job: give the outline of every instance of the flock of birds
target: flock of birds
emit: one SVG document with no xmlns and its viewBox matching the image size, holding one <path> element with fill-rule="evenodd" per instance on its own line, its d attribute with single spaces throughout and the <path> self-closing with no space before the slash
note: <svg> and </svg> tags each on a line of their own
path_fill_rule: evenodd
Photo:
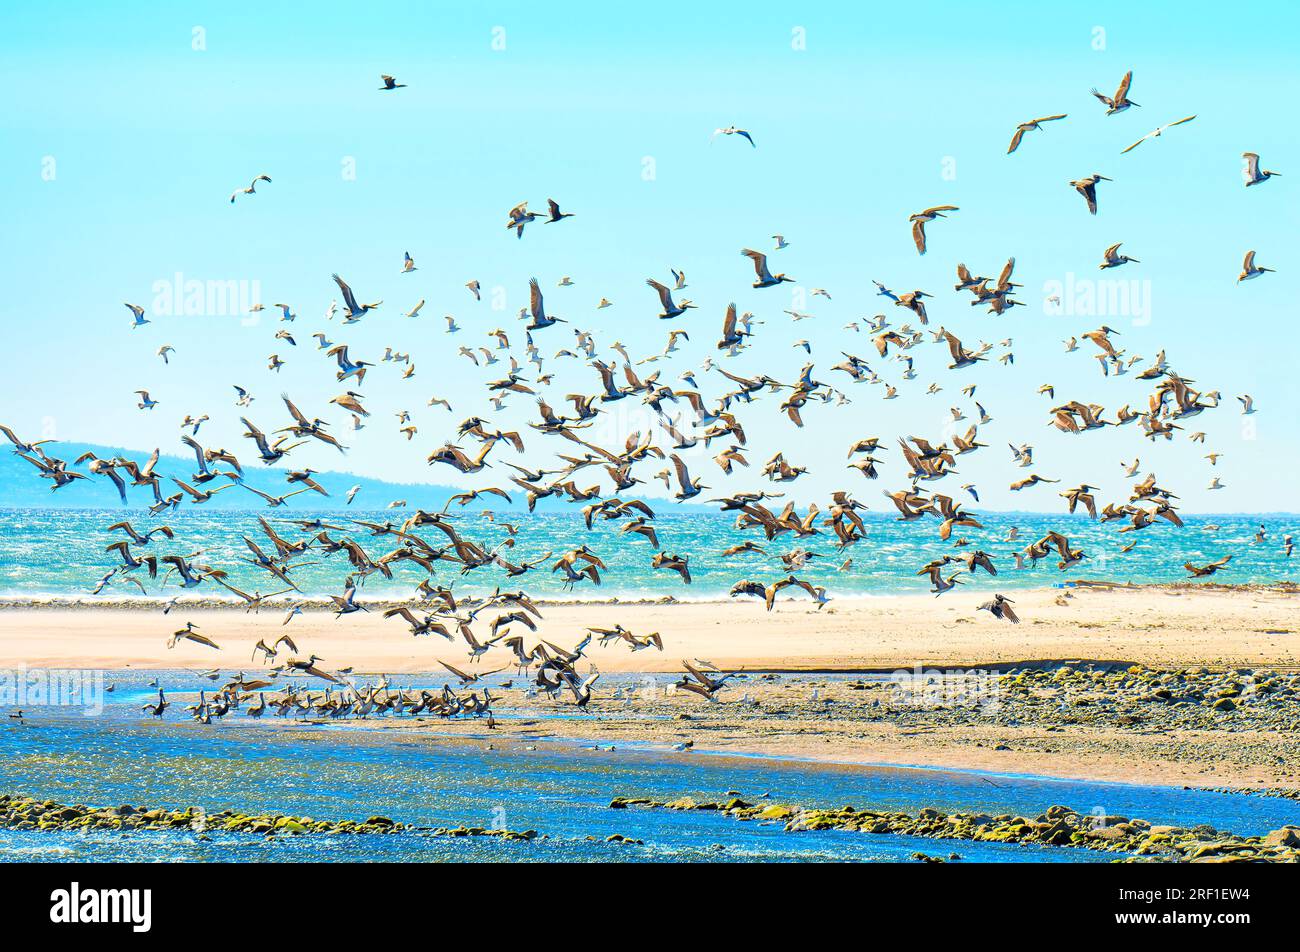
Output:
<svg viewBox="0 0 1300 952">
<path fill-rule="evenodd" d="M 569 588 L 600 586 L 608 565 L 590 545 L 522 557 L 515 554 L 520 528 L 485 509 L 471 518 L 463 510 L 472 503 L 555 501 L 580 508 L 585 524 L 614 523 L 628 543 L 648 544 L 648 565 L 691 585 L 691 554 L 661 547 L 655 509 L 635 488 L 661 482 L 675 502 L 705 503 L 734 516 L 736 532 L 750 537 L 720 554 L 724 560 L 780 557 L 780 574 L 735 581 L 730 596 L 759 599 L 770 612 L 779 594 L 803 594 L 820 609 L 831 596 L 798 574 L 817 554 L 804 546 L 829 535 L 848 572 L 853 547 L 869 536 L 862 503 L 846 488 L 801 512 L 774 485 L 795 482 L 808 471 L 787 452 L 753 460 L 744 421 L 763 413 L 783 415 L 800 429 L 818 407 L 848 405 L 847 385 L 881 386 L 889 400 L 928 363 L 930 393 L 939 392 L 941 379 L 991 361 L 994 344 L 970 348 L 946 328 L 930 329 L 926 290 L 896 292 L 876 281 L 877 296 L 908 313 L 897 325 L 883 313 L 848 328 L 868 333 L 875 356 L 850 354 L 820 375 L 811 361 L 784 378 L 736 373 L 726 363 L 749 347 L 762 322 L 729 303 L 710 357 L 669 379 L 670 367 L 697 327 L 673 324 L 664 350 L 634 357 L 618 340 L 601 348 L 595 333 L 553 313 L 534 277 L 518 329 L 487 330 L 492 346 L 462 347 L 454 354 L 495 372 L 484 383 L 486 400 L 498 411 L 516 400 L 536 403 L 530 433 L 498 428 L 482 415 L 470 415 L 426 459 L 479 482 L 436 512 L 418 508 L 399 522 L 335 518 L 270 519 L 259 515 L 257 538 L 246 534 L 244 563 L 276 590 L 244 592 L 231 581 L 232 565 L 212 565 L 170 526 L 117 521 L 107 531 L 122 535 L 105 549 L 114 561 L 93 590 L 119 584 L 225 591 L 256 612 L 271 598 L 290 598 L 284 626 L 304 611 L 295 571 L 306 564 L 335 559 L 344 568 L 341 594 L 330 596 L 336 618 L 370 610 L 357 594 L 367 578 L 404 567 L 420 576 L 409 603 L 382 613 L 415 637 L 436 636 L 465 648 L 464 665 L 441 664 L 458 685 L 435 692 L 354 683 L 348 670 L 331 670 L 286 634 L 254 644 L 250 661 L 266 664 L 270 680 L 240 676 L 187 709 L 204 723 L 242 706 L 247 713 L 328 717 L 389 713 L 491 716 L 492 695 L 481 681 L 512 666 L 532 690 L 587 706 L 600 674 L 587 656 L 592 645 L 664 651 L 664 637 L 622 628 L 591 628 L 570 648 L 536 637 L 541 611 L 525 590 L 503 591 L 501 585 L 547 569 Z M 330 495 L 297 458 L 312 448 L 347 449 L 329 408 L 344 413 L 343 429 L 359 430 L 375 419 L 363 389 L 367 376 L 385 366 L 407 381 L 415 376 L 415 357 L 389 347 L 381 358 L 363 359 L 334 335 L 372 316 L 383 300 L 366 303 L 335 273 L 338 296 L 325 314 L 338 331 L 312 334 L 341 391 L 325 406 L 304 408 L 284 393 L 265 429 L 254 423 L 253 393 L 236 384 L 232 396 L 248 447 L 237 452 L 199 440 L 207 414 L 184 416 L 179 442 L 195 459 L 192 473 L 161 473 L 157 448 L 145 462 L 84 454 L 70 463 L 54 456 L 49 441 L 28 441 L 0 426 L 16 452 L 56 491 L 92 477 L 111 481 L 124 505 L 134 489 L 146 493 L 150 518 L 208 502 L 225 490 L 255 494 L 272 510 L 303 494 Z M 949 441 L 916 435 L 856 438 L 847 448 L 848 466 L 869 481 L 886 472 L 898 488 L 884 491 L 899 521 L 930 523 L 947 551 L 916 570 L 940 596 L 980 571 L 997 576 L 999 557 L 972 547 L 961 531 L 982 526 L 957 491 L 940 492 L 961 455 L 990 450 L 978 437 L 992 417 L 975 401 L 976 421 Z M 1059 399 L 1047 384 L 1045 423 L 1075 436 L 1129 425 L 1147 440 L 1205 439 L 1205 432 L 1187 429 L 1199 414 L 1222 407 L 1220 392 L 1201 390 L 1161 352 L 1153 359 L 1125 354 L 1115 329 L 1102 324 L 1064 342 L 1071 355 L 1087 342 L 1107 379 L 1130 371 L 1151 386 L 1145 406 L 1121 406 L 1113 413 L 1085 398 Z M 1062 511 L 1117 525 L 1121 552 L 1133 548 L 1128 535 L 1161 524 L 1182 528 L 1177 495 L 1134 461 L 1124 471 L 1136 480 L 1128 497 L 1104 502 L 1087 482 L 1060 491 Z M 1013 257 L 991 278 L 957 264 L 955 289 L 998 316 L 1020 305 Z M 648 406 L 658 426 L 605 446 L 588 431 L 609 406 L 625 399 Z M 1017 569 L 1046 561 L 1065 572 L 1091 556 L 1055 529 L 1013 553 Z M 674 270 L 669 281 L 647 278 L 661 321 L 678 321 L 700 306 L 685 297 L 687 275 Z M 717 481 L 757 463 L 774 491 L 714 493 L 687 464 L 691 450 Z M 678 688 L 712 700 L 736 675 L 698 660 L 685 662 Z M 772 265 L 790 243 L 778 233 L 771 251 L 741 250 L 754 269 L 753 289 L 768 289 L 797 281 Z M 560 340 L 553 362 L 571 361 L 591 368 L 590 387 L 558 396 L 542 350 Z M 530 212 L 526 201 L 511 208 L 504 226 L 522 240 L 529 223 L 560 224 L 576 217 L 549 199 L 547 213 Z M 1014 492 L 1061 481 L 1036 473 L 1033 445 L 1010 444 Z M 941 203 L 909 217 L 915 250 L 927 253 L 926 228 L 960 209 Z M 455 592 L 443 575 L 491 577 L 492 595 L 471 599 Z M 283 493 L 254 488 L 244 477 L 258 463 L 283 473 Z M 1092 90 L 1111 116 L 1130 109 L 1131 71 L 1111 96 Z M 281 675 L 314 677 L 326 685 L 318 692 L 294 685 L 269 700 L 264 691 Z M 1007 153 L 1021 149 L 1025 135 L 1068 117 L 1055 113 L 1017 125 Z M 187 622 L 167 643 L 219 647 L 216 638 Z M 977 607 L 1010 624 L 1020 621 L 1010 599 L 999 593 Z M 276 341 L 295 349 L 294 309 L 280 303 Z M 1095 216 L 1100 173 L 1070 181 Z M 1244 184 L 1255 187 L 1276 176 L 1247 151 Z M 393 409 L 400 433 L 412 444 L 421 432 L 407 409 Z M 1102 270 L 1138 263 L 1116 244 L 1103 252 Z M 1228 565 L 1229 555 L 1205 565 L 1185 565 L 1190 577 L 1208 577 Z M 871 367 L 877 357 L 901 367 L 899 383 L 889 383 Z M 230 195 L 232 204 L 272 179 L 264 173 Z M 1267 274 L 1250 251 L 1239 281 Z M 1123 152 L 1196 118 L 1188 116 L 1155 129 Z M 135 329 L 150 323 L 143 306 L 127 303 Z M 143 388 L 136 392 L 142 413 L 163 405 Z M 484 674 L 476 665 L 488 654 L 511 661 Z M 169 705 L 162 689 L 146 711 L 160 718 Z M 749 131 L 728 125 L 713 135 L 740 136 L 757 148 Z M 384 75 L 380 91 L 392 94 L 406 85 Z M 164 343 L 156 352 L 167 367 L 176 349 Z M 464 284 L 475 303 L 482 299 L 478 279 Z M 978 504 L 978 487 L 965 483 L 959 489 Z M 1010 337 L 996 360 L 1013 362 Z M 1252 397 L 1242 394 L 1241 413 L 1255 413 Z M 435 396 L 428 403 L 452 411 L 451 401 Z M 400 273 L 419 270 L 407 252 Z M 931 359 L 927 344 L 941 344 L 943 357 Z M 267 366 L 277 372 L 285 361 L 272 353 Z M 977 385 L 968 383 L 961 392 L 973 401 Z M 448 315 L 446 333 L 463 331 Z M 791 309 L 794 323 L 811 316 Z M 418 318 L 423 298 L 406 315 Z"/>
</svg>

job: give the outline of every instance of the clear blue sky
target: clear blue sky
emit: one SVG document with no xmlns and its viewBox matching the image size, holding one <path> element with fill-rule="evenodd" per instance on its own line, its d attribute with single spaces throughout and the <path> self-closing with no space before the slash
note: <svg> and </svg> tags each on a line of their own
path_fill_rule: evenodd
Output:
<svg viewBox="0 0 1300 952">
<path fill-rule="evenodd" d="M 412 381 L 385 364 L 361 388 L 376 415 L 363 433 L 349 435 L 348 468 L 377 478 L 452 480 L 423 461 L 472 412 L 510 428 L 534 417 L 530 398 L 491 413 L 480 388 L 504 366 L 476 370 L 455 348 L 492 344 L 485 332 L 504 327 L 519 353 L 528 277 L 542 281 L 549 310 L 573 322 L 538 333 L 555 397 L 597 385 L 594 370 L 550 357 L 573 342 L 573 325 L 625 343 L 634 357 L 661 348 L 671 325 L 693 337 L 664 380 L 711 354 L 729 300 L 764 321 L 754 347 L 726 365 L 791 381 L 805 361 L 854 400 L 850 407 L 812 406 L 797 431 L 769 396 L 742 411 L 758 464 L 778 447 L 812 472 L 786 489 L 803 501 L 846 486 L 875 508 L 904 481 L 895 448 L 875 484 L 844 468 L 846 446 L 859 435 L 944 437 L 942 422 L 968 382 L 995 420 L 943 490 L 974 481 L 988 508 L 1057 508 L 1054 489 L 1011 495 L 1008 441 L 1035 443 L 1041 474 L 1103 486 L 1103 499 L 1128 495 L 1118 464 L 1138 456 L 1194 511 L 1288 509 L 1298 459 L 1294 372 L 1299 133 L 1289 114 L 1300 97 L 1296 5 L 1276 3 L 1257 20 L 1226 4 L 1088 4 L 1067 12 L 1042 3 L 821 4 L 816 12 L 749 4 L 411 4 L 369 9 L 354 5 L 80 3 L 0 11 L 0 79 L 8 93 L 0 170 L 8 366 L 0 418 L 26 436 L 50 427 L 59 438 L 177 451 L 181 416 L 210 413 L 201 441 L 246 452 L 231 384 L 254 391 L 253 420 L 267 430 L 284 424 L 280 390 L 343 428 L 345 417 L 324 402 L 342 390 L 309 336 L 318 329 L 375 362 L 388 344 L 414 355 Z M 1173 368 L 1232 404 L 1187 424 L 1211 434 L 1206 446 L 1145 441 L 1135 427 L 1071 437 L 1050 429 L 1040 383 L 1055 383 L 1057 398 L 1143 409 L 1149 384 L 1102 378 L 1090 344 L 1067 356 L 1060 342 L 1106 322 L 1131 355 L 1166 349 Z M 874 295 L 873 277 L 898 291 L 932 291 L 931 317 L 970 345 L 1013 337 L 1016 363 L 949 373 L 946 349 L 928 342 L 914 350 L 919 375 L 895 402 L 828 369 L 847 349 L 897 384 L 900 368 L 842 325 L 884 311 L 895 326 L 911 315 Z M 289 301 L 300 316 L 292 325 L 241 323 L 240 315 L 161 316 L 133 331 L 123 300 L 151 306 L 154 284 L 181 272 L 187 279 L 260 282 L 262 302 Z M 1118 241 L 1141 262 L 1105 275 L 1145 282 L 1151 319 L 1044 314 L 1047 281 L 1096 278 L 1103 248 Z M 997 318 L 952 291 L 956 261 L 989 275 L 1014 254 L 1024 307 Z M 804 304 L 815 319 L 790 323 L 791 286 L 757 291 L 742 246 L 770 249 L 777 231 L 792 243 L 771 265 L 833 295 Z M 382 309 L 354 328 L 324 321 L 335 270 Z M 670 266 L 686 270 L 697 310 L 678 322 L 661 321 L 647 275 L 667 280 Z M 518 200 L 543 208 L 549 195 L 578 216 L 559 225 L 532 224 L 519 242 L 502 225 Z M 930 253 L 916 256 L 906 217 L 940 202 L 962 209 L 930 227 Z M 1110 91 L 1129 67 L 1138 108 L 1108 118 L 1088 88 Z M 1251 149 L 1285 176 L 1245 190 L 1239 155 Z M 1095 219 L 1066 182 L 1096 171 L 1108 176 Z M 773 488 L 751 473 L 727 481 L 706 458 L 692 463 L 714 489 Z M 1070 114 L 1004 155 L 1016 123 L 1056 111 Z M 1156 126 L 1194 112 L 1198 118 L 1125 156 L 1119 150 Z M 1246 249 L 1279 273 L 1236 285 Z M 473 301 L 463 284 L 505 288 L 504 309 Z M 1235 394 L 1255 395 L 1254 438 L 1245 438 Z M 421 432 L 409 445 L 397 432 L 394 409 L 410 409 Z M 275 180 L 230 206 L 229 193 L 263 171 Z M 709 133 L 732 122 L 752 131 L 758 147 Z M 295 462 L 338 469 L 339 456 L 323 446 Z M 383 71 L 410 85 L 391 94 L 376 91 Z M 136 388 L 161 401 L 150 414 L 136 410 Z M 433 393 L 451 398 L 456 413 L 424 406 Z M 278 376 L 265 369 L 273 350 L 289 362 Z M 295 332 L 297 349 L 272 338 L 281 325 Z M 1216 471 L 1199 457 L 1213 447 L 1225 454 Z M 154 355 L 164 341 L 177 349 L 169 367 Z M 454 314 L 463 332 L 444 336 L 443 314 Z M 428 301 L 418 320 L 402 316 L 420 297 Z M 420 270 L 398 274 L 408 249 Z M 1216 473 L 1229 489 L 1202 491 Z M 790 343 L 813 340 L 811 359 Z"/>
</svg>

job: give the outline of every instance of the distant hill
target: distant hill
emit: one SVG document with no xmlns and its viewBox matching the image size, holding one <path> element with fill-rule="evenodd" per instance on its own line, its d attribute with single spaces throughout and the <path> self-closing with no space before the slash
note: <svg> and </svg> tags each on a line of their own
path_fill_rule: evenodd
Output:
<svg viewBox="0 0 1300 952">
<path fill-rule="evenodd" d="M 52 492 L 49 480 L 40 478 L 37 468 L 16 454 L 6 441 L 0 448 L 0 508 L 89 509 L 121 507 L 115 484 L 107 477 L 90 475 L 85 464 L 73 466 L 73 460 L 88 451 L 103 459 L 124 457 L 144 464 L 151 452 L 75 442 L 61 442 L 45 447 L 48 453 L 67 462 L 73 470 L 89 477 Z M 286 504 L 292 510 L 334 509 L 346 507 L 346 493 L 352 486 L 361 485 L 352 507 L 361 510 L 383 509 L 396 500 L 407 500 L 409 508 L 442 509 L 451 496 L 464 490 L 439 484 L 397 483 L 361 477 L 349 472 L 321 471 L 313 477 L 330 495 L 326 497 L 312 491 L 295 497 Z M 285 482 L 283 465 L 270 468 L 243 460 L 246 484 L 276 496 L 300 487 Z M 193 456 L 161 455 L 156 469 L 164 478 L 161 490 L 164 498 L 180 490 L 167 477 L 174 476 L 189 483 L 196 467 Z M 234 488 L 222 491 L 202 505 L 207 509 L 254 510 L 266 508 L 266 502 L 254 494 Z M 512 505 L 494 496 L 484 497 L 481 504 L 496 511 L 526 511 L 525 493 L 512 485 L 501 484 L 512 495 Z M 129 507 L 146 508 L 155 501 L 149 487 L 131 487 L 128 482 Z M 680 516 L 712 512 L 711 508 L 697 505 L 670 505 L 662 499 L 650 503 Z M 547 498 L 537 502 L 537 512 L 573 512 L 577 509 L 567 501 Z M 216 464 L 223 470 L 231 469 L 225 464 Z"/>
<path fill-rule="evenodd" d="M 110 478 L 90 475 L 83 464 L 75 467 L 70 464 L 87 450 L 104 459 L 121 456 L 143 463 L 151 453 L 86 443 L 61 442 L 45 448 L 55 457 L 66 460 L 70 468 L 90 477 L 52 492 L 49 480 L 40 478 L 37 468 L 11 451 L 7 443 L 0 450 L 0 508 L 113 508 L 121 505 L 117 490 Z M 381 509 L 394 500 L 407 499 L 411 508 L 441 508 L 458 489 L 434 484 L 404 484 L 364 478 L 345 472 L 324 471 L 313 477 L 331 494 L 328 498 L 313 492 L 294 497 L 287 505 L 296 509 L 336 508 L 345 506 L 347 491 L 356 484 L 361 486 L 354 503 L 356 509 Z M 301 487 L 287 485 L 284 478 L 285 467 L 266 468 L 257 463 L 256 468 L 245 464 L 246 484 L 276 495 Z M 204 507 L 220 509 L 260 509 L 267 505 L 259 496 L 234 488 L 217 493 Z M 189 483 L 196 467 L 194 458 L 163 454 L 155 470 L 164 476 L 175 476 Z M 128 480 L 128 498 L 131 507 L 146 507 L 154 502 L 149 487 L 131 487 Z M 179 490 L 165 477 L 162 488 L 164 498 Z M 506 506 L 502 500 L 493 499 L 499 509 L 523 507 L 522 499 L 516 500 L 516 507 Z"/>
</svg>

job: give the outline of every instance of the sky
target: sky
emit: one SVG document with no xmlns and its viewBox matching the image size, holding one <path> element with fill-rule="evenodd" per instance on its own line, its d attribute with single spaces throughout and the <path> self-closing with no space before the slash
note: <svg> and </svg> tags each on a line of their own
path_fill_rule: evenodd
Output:
<svg viewBox="0 0 1300 952">
<path fill-rule="evenodd" d="M 416 4 L 367 10 L 356 4 L 79 4 L 0 10 L 0 81 L 8 92 L 0 161 L 7 362 L 0 420 L 25 436 L 180 451 L 180 418 L 209 413 L 200 441 L 249 454 L 232 385 L 256 395 L 247 415 L 265 431 L 286 423 L 280 392 L 330 423 L 350 450 L 305 446 L 292 462 L 392 480 L 484 485 L 424 460 L 475 413 L 508 430 L 536 419 L 533 398 L 519 394 L 500 412 L 487 405 L 482 383 L 505 376 L 506 362 L 478 369 L 456 352 L 503 328 L 520 358 L 529 277 L 541 281 L 548 311 L 569 321 L 534 335 L 555 382 L 545 390 L 562 413 L 564 393 L 596 391 L 598 375 L 583 362 L 552 357 L 588 329 L 605 357 L 616 339 L 636 358 L 662 351 L 672 326 L 691 334 L 672 359 L 637 367 L 670 383 L 709 356 L 732 372 L 793 381 L 805 362 L 853 402 L 807 407 L 800 430 L 769 395 L 740 411 L 752 448 L 751 469 L 727 480 L 699 446 L 683 455 L 714 494 L 767 488 L 804 503 L 845 487 L 876 509 L 880 491 L 906 485 L 895 437 L 951 438 L 951 407 L 975 419 L 966 384 L 993 419 L 939 490 L 975 483 L 984 509 L 1058 509 L 1057 491 L 1084 481 L 1123 501 L 1131 485 L 1120 466 L 1136 458 L 1193 511 L 1290 511 L 1298 455 L 1294 339 L 1300 130 L 1285 115 L 1300 96 L 1296 6 L 1278 3 L 1261 22 L 1223 4 L 1091 4 L 1068 11 L 1039 3 L 818 4 L 812 12 L 774 4 Z M 1129 375 L 1103 378 L 1090 343 L 1067 355 L 1061 341 L 1104 324 L 1130 357 L 1164 350 L 1173 368 L 1226 403 L 1186 423 L 1208 439 L 1150 442 L 1133 426 L 1071 436 L 1050 429 L 1048 407 L 1069 400 L 1142 410 L 1152 386 Z M 928 290 L 930 319 L 974 347 L 1011 338 L 1015 362 L 949 372 L 947 348 L 928 339 L 914 350 L 917 380 L 844 325 L 883 312 L 895 327 L 914 317 L 874 293 L 873 278 L 898 291 Z M 343 390 L 310 335 L 318 330 L 375 363 L 387 347 L 413 355 L 415 376 L 382 362 L 359 388 L 374 416 L 355 434 L 328 400 Z M 996 317 L 952 290 L 957 262 L 991 276 L 1013 255 L 1023 306 Z M 1043 303 L 1060 286 L 1092 290 L 1099 279 L 1124 280 L 1132 298 L 1122 313 L 1099 313 L 1067 297 L 1065 314 Z M 254 321 L 242 306 L 167 309 L 186 282 L 233 286 L 269 309 Z M 714 346 L 730 301 L 762 322 L 750 349 L 727 359 Z M 379 309 L 353 327 L 325 320 L 336 271 Z M 648 412 L 630 397 L 586 433 L 604 447 L 649 424 Z M 647 276 L 671 283 L 670 269 L 685 270 L 695 311 L 663 322 Z M 1009 442 L 1034 444 L 1037 472 L 1064 483 L 1013 494 Z M 507 211 L 522 199 L 541 210 L 552 196 L 575 218 L 529 225 L 520 241 L 504 228 Z M 771 251 L 778 232 L 790 242 L 769 261 L 797 282 L 758 291 L 741 247 Z M 874 434 L 890 445 L 875 483 L 846 468 L 848 444 Z M 929 227 L 929 253 L 916 255 L 907 216 L 937 203 L 961 208 Z M 1137 107 L 1109 117 L 1088 89 L 1111 91 L 1129 68 Z M 861 356 L 900 396 L 829 370 L 846 352 Z M 775 487 L 756 472 L 778 448 L 807 475 Z M 559 442 L 527 430 L 528 454 L 494 450 L 493 459 L 539 464 Z M 1240 154 L 1250 149 L 1283 176 L 1244 189 Z M 1067 112 L 1006 155 L 1017 122 Z M 1104 174 L 1094 218 L 1068 181 Z M 1197 118 L 1123 156 L 1119 150 L 1157 126 L 1193 113 Z M 1139 263 L 1101 273 L 1102 250 L 1118 241 Z M 1238 285 L 1243 253 L 1278 272 Z M 411 442 L 399 433 L 394 411 L 408 409 L 419 432 Z M 152 323 L 134 330 L 123 301 L 144 305 Z M 713 373 L 698 376 L 707 400 L 723 393 L 725 381 Z M 272 176 L 253 196 L 228 197 L 260 172 Z M 757 146 L 712 131 L 733 123 L 750 131 Z M 290 302 L 298 319 L 281 325 L 271 303 Z M 1236 395 L 1252 394 L 1259 412 L 1243 418 Z M 160 405 L 140 411 L 134 391 L 144 387 Z M 381 72 L 408 86 L 380 93 Z M 433 394 L 451 400 L 455 412 L 425 405 Z M 463 285 L 474 278 L 485 290 L 477 303 Z M 287 361 L 279 374 L 266 369 L 271 352 Z M 419 270 L 399 273 L 407 251 Z M 273 338 L 287 327 L 298 346 Z"/>
</svg>

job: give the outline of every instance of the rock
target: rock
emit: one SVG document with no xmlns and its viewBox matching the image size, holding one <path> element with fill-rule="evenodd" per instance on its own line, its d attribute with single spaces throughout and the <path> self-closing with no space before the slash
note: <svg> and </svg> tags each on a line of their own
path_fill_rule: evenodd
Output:
<svg viewBox="0 0 1300 952">
<path fill-rule="evenodd" d="M 1300 827 L 1288 825 L 1268 833 L 1262 839 L 1263 844 L 1271 846 L 1300 847 Z"/>
</svg>

